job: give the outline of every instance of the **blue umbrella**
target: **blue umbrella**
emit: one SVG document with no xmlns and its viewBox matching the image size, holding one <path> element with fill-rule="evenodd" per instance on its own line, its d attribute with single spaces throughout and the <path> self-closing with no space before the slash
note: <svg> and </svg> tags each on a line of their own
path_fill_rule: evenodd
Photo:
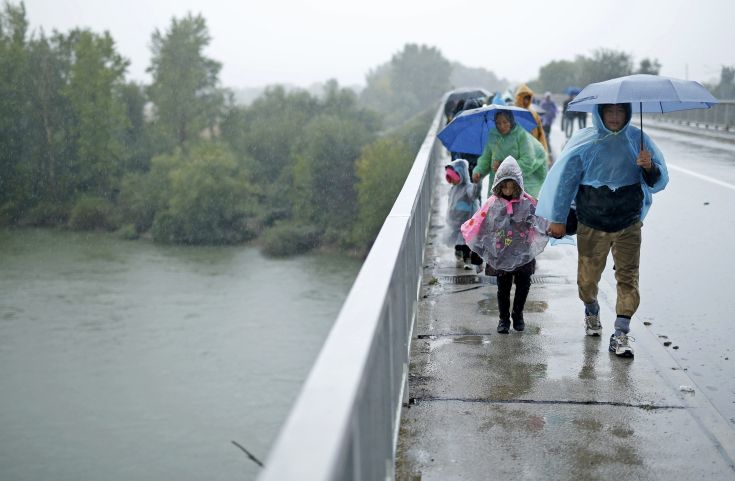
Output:
<svg viewBox="0 0 735 481">
<path fill-rule="evenodd" d="M 683 110 L 709 108 L 719 102 L 707 89 L 697 82 L 647 74 L 636 74 L 587 85 L 568 106 L 569 111 L 591 112 L 600 104 L 609 104 L 630 103 L 634 112 L 639 112 L 641 121 L 641 143 L 642 141 L 642 112 L 649 112 L 662 113 Z"/>
<path fill-rule="evenodd" d="M 565 92 L 567 95 L 574 96 L 578 95 L 582 89 L 578 87 L 574 86 L 570 86 L 565 89 Z"/>
<path fill-rule="evenodd" d="M 439 133 L 438 137 L 446 148 L 451 152 L 459 152 L 478 155 L 482 154 L 487 140 L 490 129 L 495 127 L 495 116 L 498 111 L 507 111 L 512 113 L 516 122 L 529 132 L 538 126 L 532 112 L 522 108 L 511 106 L 493 104 L 474 109 L 464 111 L 456 117 Z"/>
</svg>

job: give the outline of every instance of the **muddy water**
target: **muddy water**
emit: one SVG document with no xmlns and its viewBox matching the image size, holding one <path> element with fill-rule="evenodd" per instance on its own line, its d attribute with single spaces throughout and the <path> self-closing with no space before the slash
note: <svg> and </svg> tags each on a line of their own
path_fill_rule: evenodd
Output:
<svg viewBox="0 0 735 481">
<path fill-rule="evenodd" d="M 117 240 L 106 235 L 32 229 L 0 230 L 0 477 L 3 481 L 53 479 L 58 481 L 111 480 L 253 480 L 260 469 L 230 442 L 235 440 L 263 461 L 359 269 L 359 261 L 320 254 L 285 260 L 266 259 L 253 247 L 210 248 L 172 247 Z"/>
</svg>

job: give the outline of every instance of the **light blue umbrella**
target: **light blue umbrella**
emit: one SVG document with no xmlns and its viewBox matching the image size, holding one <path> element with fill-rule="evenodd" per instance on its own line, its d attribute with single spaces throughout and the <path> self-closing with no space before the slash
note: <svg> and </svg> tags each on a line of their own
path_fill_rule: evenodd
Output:
<svg viewBox="0 0 735 481">
<path fill-rule="evenodd" d="M 634 112 L 640 112 L 642 132 L 642 112 L 661 113 L 690 109 L 709 108 L 719 102 L 709 91 L 698 82 L 647 74 L 634 74 L 588 85 L 568 105 L 569 111 L 591 112 L 600 104 L 609 104 L 630 103 Z"/>
<path fill-rule="evenodd" d="M 438 134 L 438 138 L 449 151 L 481 155 L 485 147 L 490 129 L 495 127 L 495 116 L 498 111 L 507 111 L 512 113 L 516 123 L 529 132 L 538 126 L 532 112 L 519 107 L 492 104 L 478 108 L 464 111 L 456 117 Z"/>
</svg>

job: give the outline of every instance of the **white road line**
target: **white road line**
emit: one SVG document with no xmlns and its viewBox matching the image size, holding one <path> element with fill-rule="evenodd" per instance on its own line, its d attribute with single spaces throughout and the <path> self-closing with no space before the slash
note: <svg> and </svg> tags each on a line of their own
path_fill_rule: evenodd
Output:
<svg viewBox="0 0 735 481">
<path fill-rule="evenodd" d="M 667 168 L 669 169 L 678 171 L 692 176 L 712 183 L 735 191 L 735 185 L 719 180 L 715 178 L 698 173 L 688 169 L 667 163 Z"/>
</svg>

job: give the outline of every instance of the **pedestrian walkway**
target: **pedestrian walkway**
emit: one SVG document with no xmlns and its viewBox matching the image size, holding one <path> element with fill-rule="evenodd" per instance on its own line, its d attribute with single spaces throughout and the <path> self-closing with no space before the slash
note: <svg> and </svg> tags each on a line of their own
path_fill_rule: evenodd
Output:
<svg viewBox="0 0 735 481">
<path fill-rule="evenodd" d="M 620 359 L 607 351 L 614 315 L 615 288 L 602 281 L 600 298 L 603 337 L 584 336 L 583 309 L 576 293 L 576 247 L 569 245 L 548 246 L 540 257 L 526 307 L 526 330 L 505 335 L 495 333 L 498 317 L 493 278 L 454 268 L 453 250 L 442 243 L 447 187 L 438 177 L 430 233 L 425 255 L 423 283 L 417 322 L 413 332 L 409 373 L 409 404 L 403 408 L 396 468 L 397 480 L 498 480 L 735 480 L 735 433 L 670 356 L 654 333 L 635 316 L 631 325 L 636 359 Z"/>
</svg>

